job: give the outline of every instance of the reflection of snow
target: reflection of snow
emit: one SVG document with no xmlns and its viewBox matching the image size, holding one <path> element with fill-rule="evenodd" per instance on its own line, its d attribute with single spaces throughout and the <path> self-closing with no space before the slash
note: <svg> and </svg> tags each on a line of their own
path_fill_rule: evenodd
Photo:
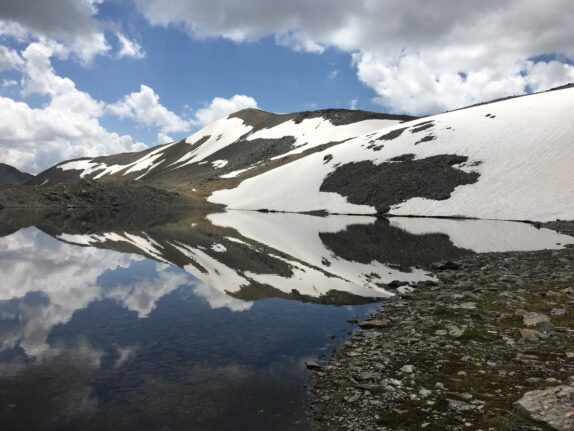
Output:
<svg viewBox="0 0 574 431">
<path fill-rule="evenodd" d="M 253 303 L 237 299 L 228 295 L 223 292 L 212 287 L 204 282 L 199 282 L 193 288 L 193 292 L 198 296 L 204 298 L 212 309 L 222 308 L 226 308 L 234 312 L 246 311 L 252 308 Z"/>
<path fill-rule="evenodd" d="M 186 245 L 181 243 L 174 243 L 170 244 L 190 260 L 190 264 L 184 266 L 184 269 L 199 278 L 210 286 L 225 292 L 238 292 L 244 286 L 249 285 L 249 281 L 243 277 L 235 270 L 220 262 L 203 251 Z M 208 272 L 207 273 L 198 270 L 197 263 Z"/>
<path fill-rule="evenodd" d="M 420 218 L 402 218 L 396 217 L 390 219 L 391 225 L 415 235 L 420 235 L 432 233 L 440 233 L 447 234 L 450 240 L 455 246 L 481 253 L 485 252 L 528 251 L 546 249 L 560 249 L 566 244 L 574 244 L 574 237 L 564 235 L 548 229 L 538 229 L 531 224 L 512 222 L 485 220 L 463 220 Z"/>
<path fill-rule="evenodd" d="M 161 245 L 156 242 L 144 233 L 140 234 L 144 236 L 126 233 L 120 234 L 110 232 L 99 235 L 98 234 L 82 235 L 75 235 L 63 233 L 57 236 L 57 238 L 63 241 L 79 245 L 93 245 L 99 243 L 104 243 L 108 241 L 115 242 L 125 242 L 132 245 L 146 254 L 151 256 L 155 259 L 167 263 L 161 256 Z"/>
<path fill-rule="evenodd" d="M 216 243 L 212 245 L 211 248 L 213 251 L 221 253 L 226 251 L 227 250 L 225 246 L 219 243 Z"/>
<path fill-rule="evenodd" d="M 240 211 L 231 211 L 223 213 L 211 214 L 207 218 L 216 225 L 235 229 L 244 237 L 283 253 L 304 264 L 291 262 L 296 268 L 297 276 L 290 279 L 274 275 L 252 276 L 257 281 L 270 284 L 286 292 L 296 289 L 300 292 L 315 296 L 323 294 L 332 289 L 344 291 L 366 297 L 390 296 L 388 292 L 378 287 L 375 283 L 388 283 L 394 280 L 411 281 L 429 279 L 425 272 L 414 268 L 409 272 L 404 272 L 379 262 L 363 263 L 346 260 L 339 257 L 326 247 L 318 234 L 323 233 L 334 233 L 342 231 L 352 224 L 373 224 L 376 219 L 372 217 L 340 216 L 317 217 L 300 214 L 281 214 Z"/>
</svg>

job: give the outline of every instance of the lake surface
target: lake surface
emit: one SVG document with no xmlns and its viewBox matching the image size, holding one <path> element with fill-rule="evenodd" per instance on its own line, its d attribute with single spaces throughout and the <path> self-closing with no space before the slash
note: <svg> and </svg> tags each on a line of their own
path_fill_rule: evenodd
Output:
<svg viewBox="0 0 574 431">
<path fill-rule="evenodd" d="M 347 320 L 366 316 L 378 303 L 411 288 L 395 281 L 412 283 L 435 277 L 419 267 L 434 261 L 452 259 L 477 252 L 558 248 L 574 239 L 522 223 L 403 218 L 385 220 L 367 217 L 272 214 L 239 211 L 204 215 L 182 215 L 168 222 L 99 227 L 82 222 L 44 223 L 26 227 L 9 224 L 0 227 L 0 429 L 13 430 L 308 430 L 305 386 L 309 374 L 304 361 L 327 359 L 335 343 L 340 342 L 353 327 Z"/>
</svg>

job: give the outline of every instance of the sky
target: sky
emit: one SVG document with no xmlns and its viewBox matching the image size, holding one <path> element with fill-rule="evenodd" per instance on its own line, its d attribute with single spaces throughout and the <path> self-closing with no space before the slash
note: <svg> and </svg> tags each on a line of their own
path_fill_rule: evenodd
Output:
<svg viewBox="0 0 574 431">
<path fill-rule="evenodd" d="M 217 0 L 0 0 L 0 161 L 34 174 L 64 160 L 133 151 L 186 137 L 207 124 L 243 108 L 257 108 L 273 112 L 289 112 L 329 108 L 358 109 L 423 116 L 506 96 L 541 91 L 574 81 L 574 3 L 570 0 L 468 0 L 456 2 L 445 0 Z"/>
</svg>

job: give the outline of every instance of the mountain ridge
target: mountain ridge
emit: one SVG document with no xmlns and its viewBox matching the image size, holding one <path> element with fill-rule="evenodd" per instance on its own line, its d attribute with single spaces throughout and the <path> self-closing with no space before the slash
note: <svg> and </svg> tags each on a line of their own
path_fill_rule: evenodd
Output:
<svg viewBox="0 0 574 431">
<path fill-rule="evenodd" d="M 0 163 L 0 183 L 11 184 L 22 184 L 31 179 L 33 175 L 23 172 L 12 166 L 4 163 Z"/>
</svg>

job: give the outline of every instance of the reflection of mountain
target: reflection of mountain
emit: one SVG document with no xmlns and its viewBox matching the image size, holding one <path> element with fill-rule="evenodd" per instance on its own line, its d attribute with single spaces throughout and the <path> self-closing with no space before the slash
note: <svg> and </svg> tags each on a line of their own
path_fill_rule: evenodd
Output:
<svg viewBox="0 0 574 431">
<path fill-rule="evenodd" d="M 320 238 L 321 232 L 337 234 L 352 224 L 361 229 L 372 224 L 376 219 L 334 216 L 323 218 L 304 215 L 272 214 L 233 212 L 210 215 L 205 219 L 194 222 L 190 220 L 156 227 L 143 232 L 108 232 L 93 234 L 56 234 L 57 239 L 76 244 L 134 251 L 162 262 L 169 262 L 183 268 L 209 286 L 229 295 L 246 300 L 251 300 L 271 296 L 326 303 L 345 304 L 367 302 L 374 298 L 388 297 L 392 295 L 383 285 L 394 280 L 415 281 L 430 278 L 423 270 L 409 266 L 399 270 L 387 265 L 385 260 L 370 259 L 364 263 L 359 259 L 346 259 L 327 249 Z M 360 246 L 356 253 L 362 254 Z M 466 252 L 461 249 L 458 254 Z"/>
<path fill-rule="evenodd" d="M 177 222 L 149 227 L 143 232 L 137 230 L 83 234 L 52 231 L 58 239 L 71 243 L 139 253 L 157 261 L 182 267 L 211 289 L 225 295 L 249 301 L 271 296 L 324 303 L 345 304 L 358 303 L 393 295 L 388 285 L 395 280 L 409 283 L 432 278 L 422 267 L 435 261 L 451 259 L 474 252 L 556 248 L 558 243 L 569 243 L 573 239 L 545 229 L 539 230 L 528 224 L 495 221 L 395 218 L 386 221 L 368 217 L 337 216 L 319 217 L 310 215 L 232 211 L 182 219 Z"/>
<path fill-rule="evenodd" d="M 277 297 L 329 304 L 356 304 L 394 295 L 388 284 L 394 280 L 413 282 L 433 277 L 419 266 L 475 252 L 558 248 L 560 244 L 573 243 L 574 239 L 546 229 L 539 230 L 528 224 L 505 222 L 399 218 L 384 220 L 366 217 L 335 216 L 319 217 L 297 214 L 270 214 L 238 211 L 205 215 L 186 215 L 177 222 L 146 226 L 145 232 L 137 229 L 81 234 L 81 228 L 66 233 L 54 227 L 41 228 L 62 241 L 57 242 L 37 230 L 25 229 L 0 239 L 0 271 L 3 277 L 3 287 L 0 291 L 0 350 L 4 351 L 19 347 L 29 356 L 40 358 L 58 353 L 45 347 L 51 328 L 69 321 L 74 313 L 95 301 L 112 300 L 141 318 L 149 315 L 159 299 L 183 285 L 191 285 L 196 295 L 205 298 L 213 309 L 224 307 L 234 311 L 249 310 L 254 300 L 267 297 Z M 108 273 L 137 272 L 138 276 L 120 278 L 120 282 L 108 283 Z M 159 262 L 144 261 L 138 254 Z M 186 272 L 174 270 L 172 265 L 183 268 Z"/>
</svg>

